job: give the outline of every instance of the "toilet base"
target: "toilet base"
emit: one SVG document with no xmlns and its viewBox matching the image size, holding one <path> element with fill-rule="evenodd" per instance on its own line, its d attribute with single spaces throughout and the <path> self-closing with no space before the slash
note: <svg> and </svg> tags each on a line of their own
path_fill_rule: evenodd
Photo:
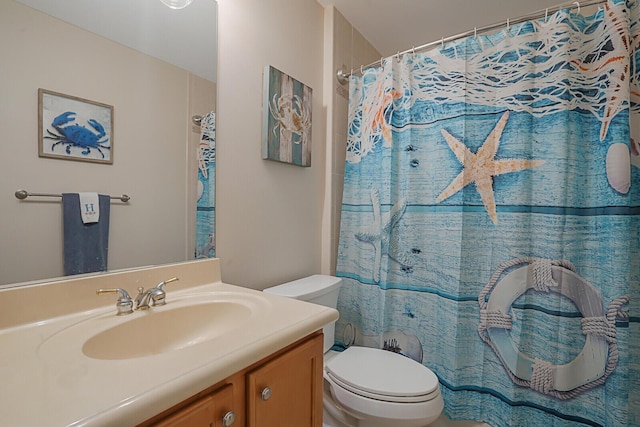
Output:
<svg viewBox="0 0 640 427">
<path fill-rule="evenodd" d="M 387 421 L 385 420 L 380 420 L 380 422 L 371 424 L 371 423 L 362 422 L 362 420 L 354 420 L 354 424 L 346 424 L 341 422 L 337 420 L 332 416 L 330 412 L 325 409 L 323 412 L 323 427 L 396 427 L 397 423 L 392 420 Z M 429 424 L 427 425 L 421 425 L 418 427 L 428 427 L 434 424 Z"/>
<path fill-rule="evenodd" d="M 380 418 L 371 418 L 363 414 L 353 414 L 352 410 L 345 410 L 333 397 L 331 390 L 331 384 L 325 379 L 323 386 L 323 427 L 427 427 L 436 420 L 442 411 L 442 406 L 433 417 L 428 419 L 414 420 L 409 419 L 399 420 Z M 441 397 L 439 401 L 441 406 Z"/>
<path fill-rule="evenodd" d="M 358 420 L 347 414 L 334 400 L 331 394 L 330 385 L 325 379 L 323 386 L 323 427 L 358 427 Z"/>
</svg>

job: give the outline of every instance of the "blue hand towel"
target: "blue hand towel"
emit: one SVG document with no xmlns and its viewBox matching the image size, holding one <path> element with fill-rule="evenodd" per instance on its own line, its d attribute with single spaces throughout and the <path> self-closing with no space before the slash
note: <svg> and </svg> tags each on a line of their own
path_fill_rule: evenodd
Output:
<svg viewBox="0 0 640 427">
<path fill-rule="evenodd" d="M 84 224 L 81 217 L 79 193 L 62 193 L 63 219 L 64 249 L 64 269 L 65 275 L 71 275 L 108 270 L 107 268 L 110 199 L 109 195 L 99 195 L 99 205 L 100 217 L 98 222 Z"/>
</svg>

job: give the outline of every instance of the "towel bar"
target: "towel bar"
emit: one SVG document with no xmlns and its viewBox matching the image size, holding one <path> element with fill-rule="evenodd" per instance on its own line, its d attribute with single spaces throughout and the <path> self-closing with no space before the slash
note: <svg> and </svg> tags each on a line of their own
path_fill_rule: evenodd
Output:
<svg viewBox="0 0 640 427">
<path fill-rule="evenodd" d="M 61 198 L 62 196 L 61 194 L 41 193 L 31 193 L 24 190 L 17 190 L 15 193 L 15 197 L 19 199 L 23 200 L 30 196 L 45 197 L 56 197 Z M 120 196 L 108 196 L 112 199 L 118 199 L 125 203 L 130 200 L 130 196 L 124 194 Z"/>
</svg>

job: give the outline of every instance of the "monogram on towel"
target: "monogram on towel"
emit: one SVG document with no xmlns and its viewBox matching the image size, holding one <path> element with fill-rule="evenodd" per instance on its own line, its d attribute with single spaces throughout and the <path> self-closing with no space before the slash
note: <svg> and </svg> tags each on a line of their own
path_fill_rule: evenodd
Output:
<svg viewBox="0 0 640 427">
<path fill-rule="evenodd" d="M 81 217 L 84 224 L 91 223 L 95 223 L 99 222 L 99 218 L 100 214 L 98 194 L 94 192 L 82 192 L 78 193 L 79 197 L 80 211 Z"/>
</svg>

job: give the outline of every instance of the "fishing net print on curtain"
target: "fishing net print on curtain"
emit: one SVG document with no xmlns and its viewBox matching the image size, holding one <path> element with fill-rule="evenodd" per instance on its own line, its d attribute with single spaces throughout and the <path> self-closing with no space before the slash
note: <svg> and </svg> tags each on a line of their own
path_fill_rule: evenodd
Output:
<svg viewBox="0 0 640 427">
<path fill-rule="evenodd" d="M 210 112 L 202 116 L 200 123 L 200 138 L 197 153 L 198 176 L 197 187 L 196 218 L 196 225 L 195 258 L 208 258 L 215 257 L 215 184 L 216 120 L 216 116 L 215 112 Z"/>
<path fill-rule="evenodd" d="M 337 275 L 343 278 L 336 335 L 337 346 L 364 345 L 399 352 L 424 364 L 438 374 L 445 403 L 445 414 L 452 418 L 484 421 L 494 426 L 640 426 L 638 392 L 640 355 L 638 326 L 640 177 L 640 153 L 634 136 L 640 129 L 637 117 L 639 22 L 636 2 L 609 1 L 587 16 L 565 9 L 539 20 L 515 25 L 494 34 L 473 36 L 427 52 L 388 58 L 380 67 L 350 79 L 349 123 Z"/>
</svg>

